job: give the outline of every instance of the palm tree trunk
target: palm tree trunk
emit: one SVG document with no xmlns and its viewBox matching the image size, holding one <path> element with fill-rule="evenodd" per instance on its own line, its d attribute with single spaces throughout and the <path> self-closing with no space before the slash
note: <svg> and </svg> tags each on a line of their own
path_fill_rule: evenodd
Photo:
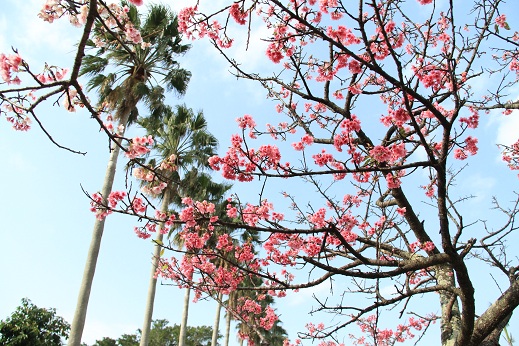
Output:
<svg viewBox="0 0 519 346">
<path fill-rule="evenodd" d="M 230 311 L 227 311 L 226 320 L 226 328 L 224 340 L 224 346 L 229 346 L 230 337 L 231 321 L 232 320 Z M 230 295 L 229 297 L 229 301 L 231 299 Z"/>
<path fill-rule="evenodd" d="M 219 330 L 219 326 L 221 309 L 221 303 L 223 296 L 224 295 L 220 292 L 218 295 L 217 306 L 216 314 L 213 328 L 213 332 L 212 337 L 211 346 L 217 346 L 217 342 Z"/>
<path fill-rule="evenodd" d="M 178 346 L 186 346 L 187 323 L 190 298 L 190 289 L 191 288 L 187 287 L 186 288 L 183 307 L 183 312 L 180 330 L 179 341 Z"/>
<path fill-rule="evenodd" d="M 151 272 L 145 309 L 143 326 L 141 335 L 140 346 L 148 346 L 150 334 L 156 289 L 156 285 L 157 281 L 156 276 L 156 272 L 160 258 L 162 246 L 163 235 L 161 231 L 165 225 L 162 221 L 159 225 L 155 241 Z M 170 188 L 167 187 L 164 194 L 162 202 L 161 211 L 162 213 L 166 213 L 171 200 Z"/>
<path fill-rule="evenodd" d="M 87 257 L 75 311 L 69 337 L 68 346 L 80 346 L 83 331 L 85 323 L 88 304 L 95 271 L 104 228 L 105 220 L 96 219 L 94 224 L 91 242 Z M 121 148 L 116 144 L 114 144 L 108 163 L 101 193 L 105 204 L 108 197 L 112 190 L 115 174 L 118 156 Z M 130 112 L 126 112 L 120 120 L 119 124 L 123 124 L 124 128 L 119 135 L 123 137 Z"/>
</svg>

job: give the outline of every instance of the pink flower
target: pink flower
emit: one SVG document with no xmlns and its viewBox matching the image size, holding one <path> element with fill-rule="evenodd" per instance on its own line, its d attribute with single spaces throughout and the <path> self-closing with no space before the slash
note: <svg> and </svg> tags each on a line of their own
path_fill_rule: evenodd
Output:
<svg viewBox="0 0 519 346">
<path fill-rule="evenodd" d="M 468 155 L 466 153 L 463 149 L 458 148 L 454 150 L 454 158 L 459 160 L 463 160 L 467 159 Z"/>
<path fill-rule="evenodd" d="M 421 248 L 426 251 L 429 252 L 433 251 L 435 248 L 435 246 L 433 242 L 427 241 L 421 245 Z"/>
<path fill-rule="evenodd" d="M 246 23 L 246 19 L 248 15 L 248 13 L 242 11 L 238 3 L 233 3 L 229 10 L 230 13 L 237 23 L 241 25 L 245 25 Z"/>
<path fill-rule="evenodd" d="M 143 4 L 143 0 L 129 0 L 130 2 L 131 3 L 137 6 L 141 6 Z"/>
<path fill-rule="evenodd" d="M 270 43 L 267 49 L 266 53 L 269 59 L 275 63 L 279 63 L 283 58 L 284 57 L 281 51 L 282 47 L 280 43 Z"/>
<path fill-rule="evenodd" d="M 496 23 L 499 27 L 504 28 L 505 28 L 507 24 L 506 21 L 506 15 L 504 14 L 502 14 L 497 17 L 496 18 Z"/>
<path fill-rule="evenodd" d="M 397 174 L 396 176 L 391 173 L 388 173 L 385 178 L 386 178 L 387 185 L 389 189 L 395 189 L 400 187 L 401 183 L 400 179 L 399 178 Z"/>
<path fill-rule="evenodd" d="M 469 152 L 472 155 L 476 155 L 478 150 L 477 143 L 478 143 L 478 139 L 471 136 L 468 136 L 465 141 L 466 145 L 465 150 Z"/>
</svg>

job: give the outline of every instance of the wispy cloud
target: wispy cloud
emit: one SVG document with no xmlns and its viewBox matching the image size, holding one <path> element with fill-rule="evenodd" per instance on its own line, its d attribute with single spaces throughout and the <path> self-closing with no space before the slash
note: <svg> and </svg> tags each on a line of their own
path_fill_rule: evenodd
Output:
<svg viewBox="0 0 519 346">
<path fill-rule="evenodd" d="M 507 116 L 503 115 L 498 115 L 496 120 L 500 123 L 497 128 L 496 143 L 497 144 L 509 145 L 515 143 L 519 138 L 519 131 L 518 133 L 519 125 L 519 111 L 515 110 L 511 114 Z"/>
<path fill-rule="evenodd" d="M 325 281 L 325 282 L 313 287 L 303 289 L 297 292 L 292 292 L 294 291 L 287 292 L 286 303 L 291 306 L 296 306 L 306 304 L 308 304 L 308 301 L 314 299 L 314 296 L 319 297 L 323 295 L 329 295 L 331 286 L 329 281 Z"/>
</svg>

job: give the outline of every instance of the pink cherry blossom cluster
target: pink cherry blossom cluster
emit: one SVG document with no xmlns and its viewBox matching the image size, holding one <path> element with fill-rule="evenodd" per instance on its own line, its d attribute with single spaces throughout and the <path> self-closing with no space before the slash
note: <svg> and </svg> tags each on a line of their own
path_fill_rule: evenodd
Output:
<svg viewBox="0 0 519 346">
<path fill-rule="evenodd" d="M 510 146 L 504 146 L 503 159 L 508 165 L 508 167 L 512 170 L 519 170 L 519 140 Z"/>
<path fill-rule="evenodd" d="M 409 244 L 409 250 L 414 253 L 420 250 L 420 249 L 426 251 L 426 252 L 430 252 L 434 250 L 435 248 L 435 246 L 433 242 L 429 241 L 422 243 L 418 241 Z"/>
<path fill-rule="evenodd" d="M 20 84 L 21 81 L 17 75 L 13 76 L 13 71 L 15 75 L 19 71 L 21 63 L 22 65 L 23 60 L 18 53 L 7 55 L 0 53 L 0 76 L 5 83 L 12 84 Z"/>
<path fill-rule="evenodd" d="M 193 201 L 190 197 L 186 197 L 182 199 L 182 203 L 187 206 L 179 212 L 179 219 L 184 223 L 184 227 L 183 227 L 186 232 L 193 232 L 197 233 L 200 229 L 198 222 L 199 218 L 204 218 L 208 219 L 208 223 L 205 228 L 209 231 L 212 231 L 214 228 L 213 224 L 218 220 L 218 216 L 211 215 L 215 212 L 215 206 L 213 203 L 206 201 Z M 197 244 L 194 248 L 200 248 L 197 246 L 202 246 L 208 238 L 203 240 L 198 241 L 194 242 Z M 191 237 L 194 234 L 187 234 Z"/>
<path fill-rule="evenodd" d="M 167 278 L 176 282 L 182 287 L 190 286 L 195 289 L 195 300 L 199 299 L 203 293 L 214 294 L 220 292 L 224 294 L 231 294 L 246 277 L 233 266 L 216 266 L 211 260 L 215 258 L 213 250 L 204 247 L 202 243 L 207 242 L 207 237 L 199 232 L 191 232 L 187 238 L 186 227 L 181 233 L 186 242 L 183 246 L 196 252 L 188 251 L 180 261 L 175 258 L 167 259 L 161 258 L 156 275 Z M 268 330 L 273 326 L 278 317 L 275 312 L 270 306 L 262 307 L 258 302 L 265 299 L 265 295 L 259 291 L 251 291 L 248 297 L 241 297 L 238 305 L 234 308 L 227 307 L 229 313 L 249 324 Z M 235 253 L 236 260 L 247 261 L 255 257 L 250 244 L 244 244 L 244 246 L 235 246 L 230 243 L 226 243 L 225 236 L 220 236 L 222 248 L 225 248 L 227 253 Z M 198 283 L 193 279 L 197 271 L 210 279 L 210 283 L 201 279 Z M 199 255 L 203 248 L 204 256 Z M 241 335 L 245 339 L 249 338 L 245 335 Z"/>
<path fill-rule="evenodd" d="M 140 137 L 134 137 L 131 142 L 125 153 L 125 156 L 132 159 L 142 156 L 146 154 L 150 151 L 149 147 L 153 145 L 154 141 L 151 135 Z"/>
<path fill-rule="evenodd" d="M 177 170 L 176 159 L 176 155 L 172 154 L 167 158 L 163 160 L 157 168 L 154 168 L 159 170 L 159 175 L 157 175 L 153 168 L 137 167 L 133 169 L 133 175 L 136 179 L 148 182 L 142 186 L 141 191 L 143 193 L 151 196 L 156 197 L 161 194 L 164 189 L 168 186 L 168 183 L 164 181 L 163 173 L 170 172 Z"/>
<path fill-rule="evenodd" d="M 251 226 L 256 226 L 259 221 L 263 220 L 267 220 L 280 221 L 284 218 L 283 214 L 277 213 L 275 215 L 270 213 L 274 208 L 272 203 L 267 201 L 268 200 L 263 200 L 259 206 L 256 206 L 248 203 L 241 213 L 241 216 L 244 222 Z"/>
<path fill-rule="evenodd" d="M 36 75 L 36 79 L 42 84 L 45 84 L 63 80 L 67 73 L 68 73 L 68 69 L 54 66 L 45 66 L 45 71 L 41 73 Z"/>
<path fill-rule="evenodd" d="M 400 187 L 401 183 L 401 178 L 406 175 L 405 174 L 405 170 L 400 170 L 393 173 L 388 173 L 385 177 L 387 184 L 388 188 L 391 189 L 395 189 Z"/>
<path fill-rule="evenodd" d="M 147 44 L 143 40 L 140 33 L 130 20 L 128 16 L 129 8 L 126 6 L 121 6 L 115 3 L 108 4 L 108 10 L 105 6 L 98 5 L 98 13 L 101 17 L 106 25 L 109 27 L 112 32 L 120 33 L 129 43 L 136 44 L 140 44 L 145 47 Z M 103 34 L 105 27 L 101 25 L 101 34 L 97 35 L 92 38 L 97 47 L 102 47 L 108 42 L 105 42 L 106 38 Z"/>
<path fill-rule="evenodd" d="M 404 32 L 398 30 L 396 25 L 393 21 L 389 21 L 385 23 L 383 28 L 377 26 L 376 30 L 376 34 L 372 38 L 373 41 L 370 45 L 371 53 L 376 60 L 383 60 L 387 58 L 390 53 L 390 49 L 396 49 L 402 47 L 405 38 Z"/>
<path fill-rule="evenodd" d="M 266 308 L 262 308 L 258 301 L 264 300 L 265 294 L 257 294 L 255 299 L 244 297 L 239 298 L 238 304 L 236 304 L 236 308 L 228 312 L 239 318 L 250 326 L 259 327 L 267 331 L 271 329 L 274 324 L 279 318 L 272 307 L 268 306 Z M 248 334 L 239 333 L 238 337 L 242 340 L 247 340 L 247 346 L 256 346 L 255 344 Z"/>
<path fill-rule="evenodd" d="M 12 128 L 17 131 L 28 131 L 31 127 L 32 120 L 28 116 L 24 115 L 25 111 L 21 109 L 17 109 L 17 107 L 14 107 L 8 104 L 4 105 L 4 107 L 7 111 L 11 113 L 15 113 L 15 116 L 6 116 L 6 120 L 12 124 Z"/>
<path fill-rule="evenodd" d="M 417 286 L 423 284 L 423 282 L 430 279 L 431 277 L 430 270 L 428 269 L 421 269 L 420 271 L 407 273 L 409 282 L 411 285 L 415 285 Z"/>
<path fill-rule="evenodd" d="M 301 141 L 300 142 L 292 143 L 292 147 L 297 151 L 301 151 L 304 150 L 305 147 L 308 146 L 312 145 L 314 142 L 314 137 L 308 134 L 305 134 L 301 139 Z"/>
<path fill-rule="evenodd" d="M 465 145 L 461 148 L 456 148 L 454 151 L 454 158 L 458 159 L 459 160 L 463 160 L 467 159 L 469 153 L 471 155 L 476 155 L 478 150 L 477 143 L 478 143 L 478 139 L 471 136 L 468 136 L 465 140 Z"/>
<path fill-rule="evenodd" d="M 467 128 L 475 129 L 478 127 L 479 123 L 479 114 L 478 110 L 473 107 L 469 107 L 471 114 L 469 117 L 460 117 L 459 122 L 467 124 Z"/>
<path fill-rule="evenodd" d="M 178 14 L 178 25 L 179 31 L 185 34 L 188 39 L 202 38 L 207 37 L 214 41 L 220 48 L 229 48 L 233 45 L 233 40 L 227 36 L 227 30 L 224 30 L 221 25 L 216 19 L 211 22 L 203 15 L 197 12 L 198 10 L 198 5 L 196 6 L 183 8 Z M 240 23 L 245 19 L 247 15 L 244 16 L 238 6 L 232 5 L 228 7 L 230 11 L 229 14 Z"/>
<path fill-rule="evenodd" d="M 99 3 L 97 11 L 100 18 L 112 33 L 120 33 L 129 42 L 146 46 L 141 37 L 140 33 L 130 21 L 127 14 L 130 9 L 126 6 L 121 6 L 115 3 L 111 3 L 106 5 Z M 84 0 L 76 1 L 74 5 L 71 5 L 71 2 L 66 0 L 47 0 L 40 12 L 38 16 L 45 21 L 51 23 L 67 14 L 71 24 L 78 27 L 83 26 L 86 22 L 89 10 L 89 0 Z M 106 45 L 106 38 L 102 34 L 91 38 L 98 48 Z M 134 0 L 130 2 L 136 5 L 142 5 L 143 0 Z M 104 25 L 99 27 L 101 34 L 106 30 Z M 79 5 L 79 9 L 75 8 Z"/>
<path fill-rule="evenodd" d="M 67 111 L 71 112 L 75 112 L 76 110 L 76 106 L 80 107 L 80 108 L 84 107 L 84 105 L 81 99 L 79 98 L 78 93 L 76 89 L 72 87 L 70 87 L 62 94 L 63 102 L 63 106 Z"/>
<path fill-rule="evenodd" d="M 117 208 L 118 203 L 124 199 L 127 195 L 127 193 L 123 191 L 114 191 L 109 194 L 107 201 L 105 203 L 103 196 L 99 193 L 94 193 L 91 197 L 91 203 L 90 201 L 91 206 L 90 211 L 96 214 L 96 218 L 99 220 L 103 220 L 107 216 L 113 213 L 113 209 Z"/>
<path fill-rule="evenodd" d="M 447 66 L 439 66 L 433 63 L 426 63 L 423 58 L 417 58 L 416 63 L 411 66 L 413 72 L 418 78 L 422 84 L 426 88 L 431 88 L 435 92 L 445 88 L 448 83 L 450 83 L 450 79 L 447 72 L 448 70 Z"/>
<path fill-rule="evenodd" d="M 175 223 L 177 219 L 175 214 L 168 215 L 157 210 L 155 212 L 155 219 L 162 223 L 158 228 L 156 223 L 149 222 L 144 226 L 138 227 L 134 227 L 134 231 L 138 237 L 144 239 L 148 239 L 151 235 L 153 233 L 159 232 L 164 235 L 169 233 L 172 227 Z M 142 202 L 142 198 L 136 201 L 138 202 L 132 204 L 132 208 L 140 208 L 137 204 Z M 145 211 L 145 207 L 143 204 L 144 209 Z"/>
<path fill-rule="evenodd" d="M 497 25 L 502 28 L 505 28 L 507 25 L 506 19 L 506 15 L 504 14 L 500 14 L 502 15 L 497 16 L 495 20 L 496 24 Z"/>
<path fill-rule="evenodd" d="M 380 162 L 396 163 L 399 160 L 403 158 L 408 154 L 405 148 L 405 143 L 401 143 L 399 144 L 394 144 L 388 147 L 378 145 L 369 151 L 370 156 L 374 159 Z"/>
<path fill-rule="evenodd" d="M 236 119 L 237 122 L 239 127 L 244 130 L 248 128 L 250 129 L 249 133 L 249 137 L 252 138 L 256 138 L 254 131 L 256 124 L 252 116 L 248 114 L 243 115 L 245 116 Z"/>
<path fill-rule="evenodd" d="M 234 2 L 231 6 L 229 10 L 229 12 L 231 16 L 237 23 L 241 25 L 245 25 L 246 24 L 246 20 L 249 14 L 248 15 L 247 11 L 243 11 L 239 4 L 239 3 Z"/>
<path fill-rule="evenodd" d="M 158 181 L 154 181 L 153 183 L 144 185 L 141 189 L 141 191 L 145 194 L 155 197 L 159 196 L 162 192 L 168 185 L 167 183 Z"/>
<path fill-rule="evenodd" d="M 253 177 L 252 173 L 258 170 L 267 170 L 286 171 L 290 165 L 289 163 L 281 164 L 281 154 L 279 148 L 273 145 L 262 145 L 257 150 L 251 148 L 245 151 L 242 147 L 244 141 L 242 137 L 236 134 L 231 137 L 231 146 L 224 157 L 216 156 L 211 157 L 208 162 L 213 170 L 222 171 L 222 175 L 227 179 L 231 180 L 246 181 L 252 181 Z"/>
<path fill-rule="evenodd" d="M 431 322 L 434 323 L 436 316 L 429 316 L 426 318 L 420 318 L 410 317 L 407 323 L 398 325 L 395 329 L 382 329 L 378 327 L 379 321 L 376 315 L 373 315 L 363 318 L 357 323 L 363 334 L 368 335 L 359 338 L 350 334 L 350 338 L 354 339 L 354 345 L 370 346 L 374 345 L 383 346 L 392 346 L 396 343 L 402 343 L 415 337 L 414 331 L 420 331 L 428 327 Z"/>
<path fill-rule="evenodd" d="M 72 25 L 78 26 L 84 24 L 86 20 L 86 15 L 88 11 L 87 5 L 89 1 L 87 0 L 81 0 L 76 3 L 81 6 L 78 14 L 75 9 L 70 6 L 74 6 L 70 2 L 65 0 L 47 0 L 40 11 L 38 15 L 41 19 L 50 23 L 51 23 L 67 14 Z"/>
</svg>

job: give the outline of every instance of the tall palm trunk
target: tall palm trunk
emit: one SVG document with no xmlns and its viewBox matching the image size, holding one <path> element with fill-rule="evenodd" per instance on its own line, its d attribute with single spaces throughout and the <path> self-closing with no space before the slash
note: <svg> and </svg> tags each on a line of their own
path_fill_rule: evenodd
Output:
<svg viewBox="0 0 519 346">
<path fill-rule="evenodd" d="M 219 331 L 219 326 L 221 309 L 222 305 L 221 304 L 223 296 L 224 295 L 220 292 L 218 295 L 217 303 L 217 307 L 214 324 L 212 337 L 211 346 L 217 346 L 218 335 Z"/>
<path fill-rule="evenodd" d="M 157 280 L 155 276 L 160 258 L 161 246 L 163 238 L 161 231 L 164 226 L 162 221 L 159 225 L 155 242 L 150 279 L 146 303 L 140 346 L 148 346 L 150 334 L 156 289 Z M 166 213 L 171 200 L 171 195 L 170 188 L 167 187 L 164 194 L 162 202 L 161 211 L 162 213 Z"/>
<path fill-rule="evenodd" d="M 182 317 L 180 330 L 179 341 L 178 346 L 186 346 L 187 323 L 190 298 L 190 289 L 191 288 L 187 287 L 186 288 L 183 307 L 183 313 Z"/>
<path fill-rule="evenodd" d="M 227 311 L 226 320 L 226 329 L 224 339 L 224 346 L 229 346 L 230 339 L 231 321 L 232 319 L 230 311 Z M 229 298 L 230 300 L 230 297 Z"/>
<path fill-rule="evenodd" d="M 105 220 L 96 219 L 94 224 L 91 242 L 87 257 L 75 311 L 69 337 L 68 346 L 80 346 L 83 331 L 85 323 L 88 304 L 95 271 L 104 228 Z M 112 190 L 120 147 L 116 144 L 114 144 L 108 163 L 101 193 L 105 204 L 107 203 L 107 199 Z M 130 113 L 129 109 L 121 115 L 119 124 L 125 126 L 120 134 L 121 138 L 124 134 Z"/>
</svg>

